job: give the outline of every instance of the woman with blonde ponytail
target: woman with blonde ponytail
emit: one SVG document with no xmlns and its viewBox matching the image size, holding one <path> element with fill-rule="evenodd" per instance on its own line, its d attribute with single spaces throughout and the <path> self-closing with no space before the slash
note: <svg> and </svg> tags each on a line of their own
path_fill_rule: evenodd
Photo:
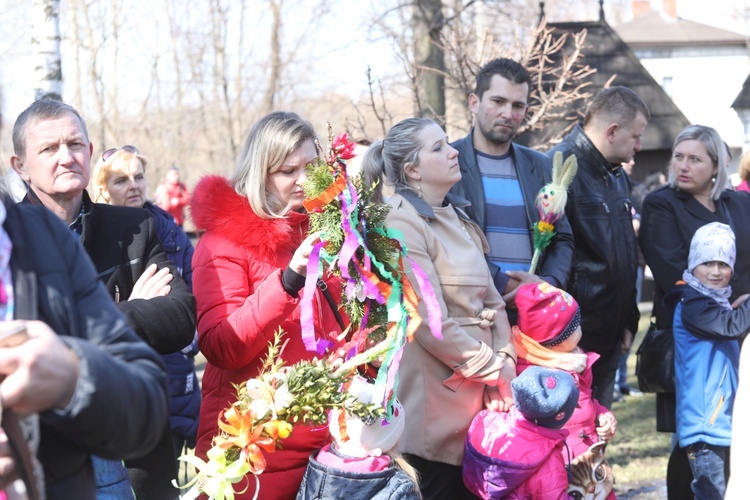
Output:
<svg viewBox="0 0 750 500">
<path fill-rule="evenodd" d="M 515 375 L 515 351 L 509 343 L 510 330 L 503 300 L 495 288 L 484 258 L 487 243 L 481 231 L 462 210 L 469 203 L 447 193 L 461 178 L 457 151 L 451 147 L 443 130 L 433 121 L 422 118 L 409 118 L 395 125 L 383 140 L 373 144 L 367 152 L 362 163 L 367 182 L 380 181 L 377 189 L 390 186 L 395 192 L 389 199 L 392 208 L 387 221 L 389 227 L 400 230 L 410 259 L 424 271 L 434 290 L 442 319 L 442 339 L 435 338 L 425 322 L 414 333 L 414 340 L 405 346 L 399 370 L 398 396 L 406 412 L 405 431 L 397 449 L 418 472 L 422 496 L 426 499 L 450 499 L 473 498 L 463 484 L 461 467 L 464 451 L 464 440 L 473 417 L 485 407 L 496 410 L 507 410 L 513 402 L 509 384 Z M 426 301 L 420 301 L 420 316 L 427 318 Z M 406 269 L 412 283 L 419 283 L 408 263 Z"/>
</svg>

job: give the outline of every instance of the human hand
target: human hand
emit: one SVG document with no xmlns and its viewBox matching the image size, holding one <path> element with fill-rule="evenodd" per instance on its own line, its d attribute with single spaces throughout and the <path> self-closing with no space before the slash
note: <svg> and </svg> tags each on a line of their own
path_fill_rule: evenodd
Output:
<svg viewBox="0 0 750 500">
<path fill-rule="evenodd" d="M 507 307 L 515 308 L 515 297 L 520 286 L 524 284 L 533 283 L 544 283 L 545 281 L 537 275 L 522 271 L 505 271 L 506 275 L 510 277 L 508 284 L 503 292 L 503 296 L 502 297 Z"/>
<path fill-rule="evenodd" d="M 515 403 L 512 393 L 510 382 L 516 377 L 515 363 L 506 361 L 501 368 L 497 375 L 497 379 L 485 389 L 484 396 L 485 407 L 492 411 L 508 411 Z"/>
<path fill-rule="evenodd" d="M 623 332 L 623 336 L 621 340 L 621 344 L 620 345 L 622 353 L 625 353 L 629 351 L 632 345 L 634 338 L 634 334 L 630 330 L 626 328 Z"/>
<path fill-rule="evenodd" d="M 483 403 L 486 409 L 490 411 L 501 412 L 505 412 L 510 411 L 511 407 L 515 405 L 515 403 L 510 390 L 510 385 L 502 382 L 495 386 L 486 385 L 483 394 Z"/>
<path fill-rule="evenodd" d="M 8 486 L 18 477 L 8 438 L 4 430 L 0 427 L 0 492 Z"/>
<path fill-rule="evenodd" d="M 610 411 L 602 414 L 597 417 L 597 425 L 596 430 L 598 435 L 602 440 L 607 441 L 611 440 L 614 435 L 615 435 L 617 427 L 617 422 L 615 417 Z"/>
<path fill-rule="evenodd" d="M 633 217 L 632 224 L 636 237 L 638 236 L 640 227 L 640 219 L 634 218 Z"/>
<path fill-rule="evenodd" d="M 320 241 L 320 232 L 314 232 L 309 235 L 302 242 L 294 253 L 289 264 L 290 269 L 305 277 L 307 273 L 307 266 L 309 258 L 314 246 Z"/>
<path fill-rule="evenodd" d="M 483 403 L 486 409 L 490 411 L 496 412 L 507 411 L 504 407 L 504 402 L 497 387 L 486 385 L 483 394 Z"/>
<path fill-rule="evenodd" d="M 730 305 L 734 310 L 747 300 L 750 295 L 750 294 L 744 294 L 740 296 Z"/>
<path fill-rule="evenodd" d="M 136 282 L 128 300 L 139 299 L 143 299 L 147 300 L 155 297 L 166 296 L 171 290 L 169 283 L 173 280 L 173 276 L 170 272 L 169 268 L 165 267 L 159 270 L 156 264 L 151 264 L 141 275 Z"/>
<path fill-rule="evenodd" d="M 8 407 L 20 414 L 25 414 L 65 408 L 73 397 L 79 376 L 79 361 L 77 356 L 48 325 L 40 321 L 24 321 L 29 337 L 27 341 L 17 346 L 0 348 L 0 376 L 5 376 L 0 385 L 0 401 L 3 407 Z M 0 476 L 2 476 L 2 468 L 0 464 Z"/>
</svg>

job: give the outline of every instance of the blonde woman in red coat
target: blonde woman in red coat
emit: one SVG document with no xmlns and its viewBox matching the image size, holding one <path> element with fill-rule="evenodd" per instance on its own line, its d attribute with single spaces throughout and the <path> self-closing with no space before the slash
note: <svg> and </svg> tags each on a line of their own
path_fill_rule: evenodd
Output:
<svg viewBox="0 0 750 500">
<path fill-rule="evenodd" d="M 299 304 L 309 255 L 318 238 L 314 235 L 307 237 L 308 215 L 302 211 L 304 167 L 317 156 L 312 126 L 294 113 L 274 112 L 261 119 L 250 131 L 232 177 L 209 176 L 202 179 L 195 188 L 191 206 L 192 216 L 197 228 L 205 231 L 198 242 L 193 259 L 193 282 L 197 305 L 199 345 L 207 360 L 202 386 L 203 396 L 195 455 L 204 459 L 218 430 L 217 418 L 237 398 L 233 385 L 257 376 L 275 331 L 284 329 L 287 343 L 282 357 L 288 365 L 316 355 L 306 350 L 301 335 Z M 329 440 L 328 429 L 297 425 L 281 449 L 267 456 L 267 469 L 260 476 L 260 498 L 279 499 L 294 498 L 299 488 L 310 453 L 324 446 Z M 341 330 L 341 320 L 319 288 L 313 301 L 316 337 L 331 340 L 332 349 Z M 340 297 L 340 282 L 329 279 L 328 292 L 334 300 Z M 256 481 L 250 480 L 248 490 L 235 498 L 253 498 Z"/>
</svg>

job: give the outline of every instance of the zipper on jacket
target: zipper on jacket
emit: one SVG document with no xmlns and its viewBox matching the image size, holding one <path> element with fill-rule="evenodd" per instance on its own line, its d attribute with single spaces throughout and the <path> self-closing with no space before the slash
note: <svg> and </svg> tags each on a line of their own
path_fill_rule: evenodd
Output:
<svg viewBox="0 0 750 500">
<path fill-rule="evenodd" d="M 709 425 L 713 425 L 715 421 L 718 417 L 718 415 L 723 405 L 725 398 L 723 394 L 722 394 L 719 399 L 718 403 L 709 421 Z M 718 384 L 717 390 L 721 390 L 722 386 L 727 374 L 727 367 L 725 366 Z"/>
<path fill-rule="evenodd" d="M 604 208 L 606 213 L 609 214 L 610 214 L 610 210 L 607 203 L 606 202 L 602 202 L 602 204 Z"/>
<path fill-rule="evenodd" d="M 721 395 L 717 406 L 714 411 L 709 422 L 710 425 L 713 425 L 718 416 L 719 413 L 723 405 L 724 401 L 724 395 Z"/>
<path fill-rule="evenodd" d="M 116 304 L 118 304 L 120 301 L 120 293 L 118 285 L 115 285 L 115 290 L 114 299 Z"/>
</svg>

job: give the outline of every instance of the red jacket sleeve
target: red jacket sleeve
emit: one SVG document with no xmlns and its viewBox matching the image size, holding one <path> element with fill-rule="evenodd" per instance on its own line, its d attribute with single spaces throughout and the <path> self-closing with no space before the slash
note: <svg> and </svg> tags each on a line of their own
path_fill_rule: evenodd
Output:
<svg viewBox="0 0 750 500">
<path fill-rule="evenodd" d="M 246 257 L 243 250 L 235 247 L 223 240 L 219 241 L 210 234 L 205 234 L 194 253 L 193 272 L 198 319 L 199 345 L 207 360 L 215 366 L 224 369 L 237 369 L 247 365 L 265 351 L 274 334 L 293 313 L 299 302 L 299 298 L 295 298 L 286 293 L 281 282 L 281 270 L 268 264 L 257 262 Z"/>
</svg>

